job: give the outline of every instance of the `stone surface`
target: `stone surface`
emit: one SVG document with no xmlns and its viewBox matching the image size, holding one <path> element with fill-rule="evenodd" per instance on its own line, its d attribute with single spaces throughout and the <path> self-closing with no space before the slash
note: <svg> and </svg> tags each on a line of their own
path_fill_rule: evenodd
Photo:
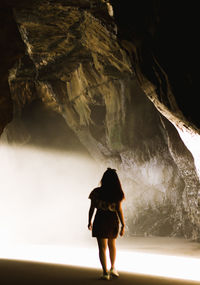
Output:
<svg viewBox="0 0 200 285">
<path fill-rule="evenodd" d="M 190 237 L 199 238 L 199 220 L 198 216 L 199 208 L 198 198 L 199 194 L 199 174 L 200 154 L 198 148 L 200 137 L 199 127 L 200 121 L 198 106 L 198 78 L 196 72 L 198 68 L 197 64 L 199 56 L 197 38 L 199 22 L 197 2 L 185 3 L 156 1 L 157 0 L 145 1 L 134 1 L 134 9 L 131 9 L 131 3 L 128 1 L 121 1 L 111 0 L 118 29 L 118 37 L 121 44 L 126 50 L 130 57 L 132 65 L 139 82 L 142 89 L 155 106 L 177 129 L 185 144 L 181 144 L 178 138 L 175 139 L 170 135 L 171 131 L 166 133 L 168 139 L 170 151 L 184 181 L 186 192 L 191 190 L 194 194 L 186 194 L 187 198 L 193 206 L 194 213 L 187 221 L 188 227 L 192 221 L 192 227 L 196 230 L 182 230 L 188 232 Z M 186 210 L 186 217 L 190 211 L 187 205 Z M 185 146 L 192 152 L 192 157 L 188 152 Z M 193 218 L 195 219 L 195 227 L 193 223 Z M 185 220 L 183 216 L 181 220 Z M 174 131 L 174 136 L 177 136 Z M 181 145 L 181 151 L 179 147 Z"/>
<path fill-rule="evenodd" d="M 14 65 L 18 58 L 24 54 L 25 50 L 25 45 L 21 39 L 20 34 L 15 21 L 14 20 L 12 10 L 4 4 L 4 0 L 0 5 L 0 36 L 1 34 L 0 49 L 1 56 L 0 65 L 1 65 L 0 72 L 0 90 L 1 88 L 0 95 L 0 134 L 2 133 L 3 129 L 6 125 L 6 124 L 12 120 L 12 112 L 13 106 L 12 101 L 10 97 L 10 91 L 8 83 L 8 77 L 9 69 Z"/>
<path fill-rule="evenodd" d="M 180 101 L 177 97 L 180 92 L 174 87 L 175 79 L 170 73 L 172 60 L 170 56 L 170 62 L 163 62 L 164 55 L 163 46 L 166 42 L 162 33 L 166 19 L 161 2 L 153 1 L 144 2 L 148 6 L 144 11 L 143 2 L 136 2 L 134 12 L 126 1 L 112 1 L 114 16 L 110 4 L 100 0 L 90 1 L 33 1 L 27 2 L 10 1 L 10 7 L 14 7 L 14 17 L 21 36 L 21 40 L 26 46 L 26 51 L 16 63 L 5 65 L 9 74 L 9 84 L 11 95 L 6 97 L 10 104 L 1 104 L 4 111 L 7 106 L 14 106 L 9 110 L 14 119 L 8 124 L 11 118 L 4 121 L 2 115 L 1 124 L 3 131 L 2 140 L 12 143 L 40 145 L 44 147 L 68 149 L 87 153 L 104 166 L 111 166 L 117 168 L 126 191 L 126 221 L 129 234 L 152 235 L 177 235 L 198 240 L 199 234 L 199 180 L 192 155 L 182 142 L 175 127 L 160 114 L 159 111 L 178 127 L 186 127 L 198 134 L 197 114 L 189 118 L 189 109 L 181 108 Z"/>
</svg>

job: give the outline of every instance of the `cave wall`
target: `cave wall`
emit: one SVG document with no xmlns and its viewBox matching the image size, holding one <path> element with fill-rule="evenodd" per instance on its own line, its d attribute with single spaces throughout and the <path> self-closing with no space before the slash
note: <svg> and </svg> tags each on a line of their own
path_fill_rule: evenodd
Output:
<svg viewBox="0 0 200 285">
<path fill-rule="evenodd" d="M 194 159 L 191 153 L 185 146 L 183 142 L 180 138 L 176 130 L 165 117 L 162 117 L 162 122 L 167 134 L 168 140 L 168 145 L 170 153 L 174 160 L 179 170 L 179 174 L 183 179 L 184 183 L 184 187 L 178 202 L 177 205 L 175 214 L 179 222 L 176 229 L 178 234 L 180 231 L 180 235 L 184 235 L 190 239 L 191 235 L 194 240 L 199 240 L 199 236 L 200 232 L 199 230 L 200 218 L 199 205 L 200 207 L 200 186 L 199 179 L 194 162 Z"/>
<path fill-rule="evenodd" d="M 172 126 L 166 120 L 162 119 L 166 134 L 170 152 L 185 184 L 184 190 L 180 200 L 182 204 L 180 208 L 179 214 L 184 235 L 195 239 L 199 239 L 199 195 L 200 191 L 199 182 L 200 173 L 199 168 L 200 154 L 198 150 L 198 146 L 200 138 L 200 133 L 199 128 L 200 120 L 198 108 L 198 79 L 196 71 L 199 54 L 197 47 L 199 20 L 197 13 L 198 9 L 196 1 L 186 2 L 182 3 L 178 2 L 153 0 L 149 1 L 121 1 L 111 0 L 118 30 L 118 39 L 120 43 L 129 55 L 132 65 L 141 88 L 153 103 L 160 113 L 170 121 L 175 126 L 184 142 L 181 141 L 179 136 Z M 130 9 L 132 4 L 135 9 Z"/>
<path fill-rule="evenodd" d="M 142 4 L 134 1 L 135 7 L 134 12 L 126 1 L 109 1 L 113 5 L 114 17 L 108 2 L 96 1 L 36 1 L 26 2 L 11 1 L 8 9 L 13 12 L 12 20 L 16 24 L 15 31 L 20 33 L 21 39 L 17 38 L 16 42 L 26 46 L 26 51 L 21 54 L 20 59 L 5 67 L 9 75 L 9 94 L 10 118 L 1 122 L 3 132 L 2 139 L 6 143 L 30 144 L 62 148 L 56 142 L 55 137 L 62 138 L 62 147 L 68 151 L 73 143 L 76 147 L 72 150 L 86 152 L 105 167 L 110 166 L 117 168 L 126 188 L 126 216 L 127 230 L 129 234 L 154 235 L 177 235 L 198 240 L 199 232 L 198 200 L 199 194 L 199 179 L 196 173 L 193 157 L 182 142 L 174 126 L 160 114 L 158 110 L 170 120 L 181 125 L 185 124 L 192 129 L 196 121 L 194 117 L 189 120 L 189 109 L 185 111 L 176 99 L 178 91 L 172 86 L 177 82 L 169 74 L 170 67 L 166 68 L 173 60 L 171 47 L 170 60 L 164 64 L 161 55 L 165 58 L 163 45 L 168 42 L 162 29 L 166 20 L 162 14 L 164 9 L 159 1 L 147 1 L 144 10 Z M 42 131 L 48 129 L 50 118 L 61 127 L 59 134 L 54 127 L 54 136 L 49 137 L 49 132 Z M 44 125 L 40 124 L 40 131 L 36 126 L 44 120 Z M 6 105 L 1 105 L 4 110 Z M 62 133 L 66 133 L 65 139 Z"/>
<path fill-rule="evenodd" d="M 122 45 L 131 56 L 134 68 L 142 89 L 146 89 L 146 93 L 167 117 L 176 117 L 185 122 L 189 128 L 189 123 L 198 129 L 200 120 L 198 109 L 198 96 L 196 96 L 198 85 L 198 78 L 196 73 L 197 67 L 198 52 L 197 48 L 199 20 L 198 14 L 197 1 L 178 3 L 180 2 L 152 0 L 148 1 L 143 0 L 139 1 L 133 1 L 134 9 L 132 9 L 128 0 L 123 1 L 111 0 L 113 6 L 115 17 L 118 28 L 118 36 Z"/>
<path fill-rule="evenodd" d="M 3 0 L 0 5 L 0 32 L 1 38 L 0 49 L 1 57 L 0 80 L 0 85 L 1 89 L 0 98 L 0 134 L 1 134 L 6 124 L 12 120 L 13 105 L 12 102 L 8 83 L 8 79 L 9 69 L 14 65 L 18 58 L 19 58 L 24 54 L 25 50 L 25 45 L 21 38 L 20 33 L 17 27 L 16 21 L 14 19 L 13 12 L 10 6 L 9 8 Z"/>
</svg>

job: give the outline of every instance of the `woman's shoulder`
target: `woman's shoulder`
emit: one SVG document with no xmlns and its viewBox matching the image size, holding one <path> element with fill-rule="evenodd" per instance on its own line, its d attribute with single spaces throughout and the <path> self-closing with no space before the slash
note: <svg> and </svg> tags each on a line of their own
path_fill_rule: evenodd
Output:
<svg viewBox="0 0 200 285">
<path fill-rule="evenodd" d="M 100 187 L 96 187 L 98 188 L 94 188 L 89 195 L 89 199 L 91 199 L 96 198 L 100 190 Z"/>
</svg>

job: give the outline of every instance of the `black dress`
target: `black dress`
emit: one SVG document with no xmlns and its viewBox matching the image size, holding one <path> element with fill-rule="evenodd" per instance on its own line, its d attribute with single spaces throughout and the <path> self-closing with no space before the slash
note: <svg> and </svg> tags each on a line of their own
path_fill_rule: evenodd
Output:
<svg viewBox="0 0 200 285">
<path fill-rule="evenodd" d="M 97 210 L 95 216 L 92 229 L 92 236 L 94 237 L 107 238 L 117 238 L 119 230 L 119 219 L 116 210 L 116 203 L 108 202 L 101 199 L 101 188 L 96 188 L 90 193 L 89 197 L 92 201 L 94 206 Z"/>
</svg>

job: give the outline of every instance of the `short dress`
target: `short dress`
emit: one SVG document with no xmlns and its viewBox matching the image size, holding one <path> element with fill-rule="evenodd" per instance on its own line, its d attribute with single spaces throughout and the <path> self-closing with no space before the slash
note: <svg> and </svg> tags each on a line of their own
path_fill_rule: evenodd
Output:
<svg viewBox="0 0 200 285">
<path fill-rule="evenodd" d="M 92 200 L 94 206 L 97 210 L 95 216 L 92 229 L 92 237 L 109 238 L 117 238 L 119 230 L 119 220 L 118 215 L 116 209 L 116 203 L 108 202 L 100 199 L 101 191 L 100 193 L 101 189 L 99 186 L 99 188 L 95 188 L 90 194 L 88 198 Z"/>
</svg>

